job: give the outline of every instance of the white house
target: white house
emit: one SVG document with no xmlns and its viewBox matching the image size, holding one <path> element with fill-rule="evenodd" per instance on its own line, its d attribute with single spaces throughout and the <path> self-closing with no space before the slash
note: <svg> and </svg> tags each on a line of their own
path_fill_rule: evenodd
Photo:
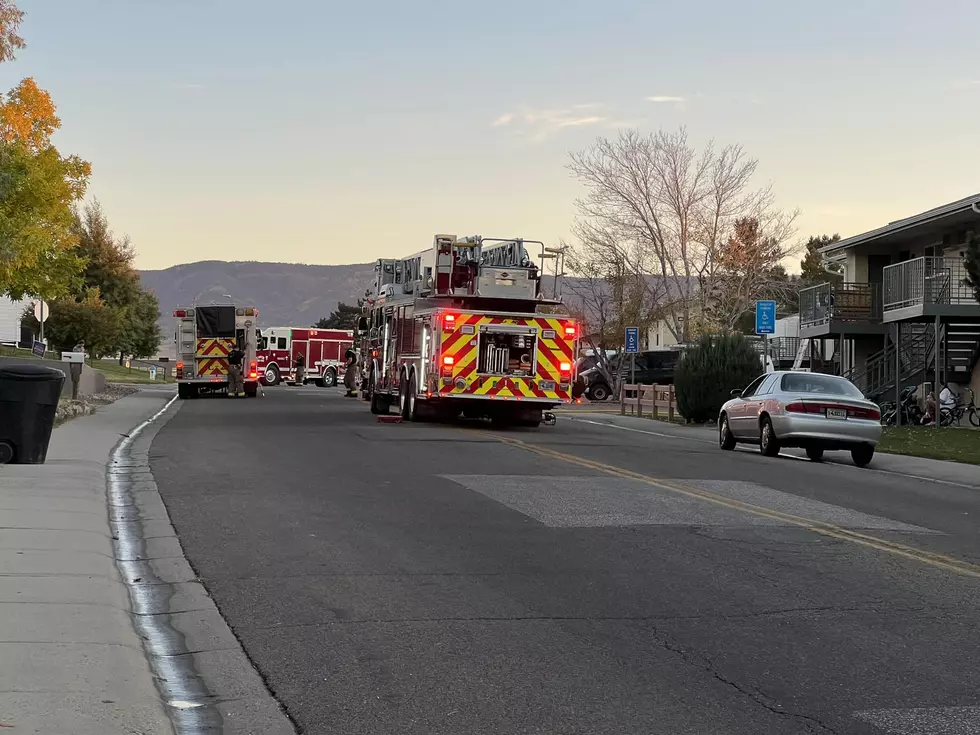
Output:
<svg viewBox="0 0 980 735">
<path fill-rule="evenodd" d="M 18 343 L 20 339 L 20 326 L 22 314 L 30 303 L 23 301 L 13 301 L 9 297 L 0 295 L 0 344 Z"/>
</svg>

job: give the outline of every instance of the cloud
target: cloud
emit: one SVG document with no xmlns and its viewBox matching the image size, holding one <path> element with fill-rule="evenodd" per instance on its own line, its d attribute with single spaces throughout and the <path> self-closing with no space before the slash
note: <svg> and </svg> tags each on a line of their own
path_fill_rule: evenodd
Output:
<svg viewBox="0 0 980 735">
<path fill-rule="evenodd" d="M 186 90 L 203 90 L 208 88 L 205 84 L 195 83 L 181 83 L 174 85 L 176 89 Z"/>
<path fill-rule="evenodd" d="M 596 126 L 608 122 L 609 118 L 601 113 L 603 105 L 596 103 L 573 105 L 567 108 L 547 109 L 522 108 L 516 111 L 499 115 L 491 124 L 495 127 L 510 126 L 516 129 L 518 135 L 527 135 L 536 141 L 544 140 L 564 129 Z"/>
<path fill-rule="evenodd" d="M 647 101 L 654 103 L 674 103 L 681 104 L 686 102 L 686 98 L 681 96 L 669 96 L 661 95 L 659 96 L 651 96 L 646 98 Z"/>
</svg>

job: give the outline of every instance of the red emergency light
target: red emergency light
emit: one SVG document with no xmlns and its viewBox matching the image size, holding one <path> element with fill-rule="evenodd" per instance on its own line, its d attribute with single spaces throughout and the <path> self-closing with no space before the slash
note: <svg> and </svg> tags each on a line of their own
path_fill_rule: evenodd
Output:
<svg viewBox="0 0 980 735">
<path fill-rule="evenodd" d="M 445 356 L 443 359 L 443 364 L 449 366 L 453 365 L 455 361 L 454 357 L 452 356 Z"/>
<path fill-rule="evenodd" d="M 576 328 L 573 324 L 565 327 L 564 331 L 566 337 L 570 338 L 574 338 L 576 335 Z"/>
<path fill-rule="evenodd" d="M 560 362 L 560 373 L 570 373 L 571 369 L 571 364 L 567 362 Z"/>
<path fill-rule="evenodd" d="M 184 310 L 176 310 L 173 314 L 175 318 L 184 318 L 186 315 L 186 311 Z"/>
<path fill-rule="evenodd" d="M 256 361 L 250 361 L 250 370 L 249 377 L 253 379 L 258 378 Z"/>
<path fill-rule="evenodd" d="M 176 377 L 179 379 L 183 377 L 184 362 L 176 362 Z"/>
</svg>

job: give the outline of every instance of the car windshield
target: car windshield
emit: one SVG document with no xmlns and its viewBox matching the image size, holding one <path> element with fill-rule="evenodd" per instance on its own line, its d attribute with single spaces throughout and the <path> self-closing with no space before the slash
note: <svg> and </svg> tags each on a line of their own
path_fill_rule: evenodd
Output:
<svg viewBox="0 0 980 735">
<path fill-rule="evenodd" d="M 788 374 L 783 377 L 781 383 L 781 391 L 787 393 L 806 394 L 804 393 L 829 395 L 852 398 L 864 398 L 862 392 L 846 379 L 832 376 L 801 372 Z"/>
</svg>

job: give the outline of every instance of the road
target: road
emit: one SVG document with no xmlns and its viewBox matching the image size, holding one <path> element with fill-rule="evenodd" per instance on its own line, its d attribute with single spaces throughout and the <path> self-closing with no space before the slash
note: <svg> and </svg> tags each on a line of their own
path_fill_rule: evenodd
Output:
<svg viewBox="0 0 980 735">
<path fill-rule="evenodd" d="M 980 733 L 980 643 L 975 622 L 980 596 L 980 491 L 834 465 L 764 457 L 751 450 L 724 453 L 703 441 L 633 432 L 568 420 L 536 430 L 491 431 L 487 427 L 376 423 L 365 405 L 334 390 L 276 388 L 259 400 L 188 400 L 157 436 L 151 454 L 152 469 L 187 556 L 255 665 L 302 733 L 535 734 L 744 734 L 822 733 L 919 735 Z"/>
</svg>

